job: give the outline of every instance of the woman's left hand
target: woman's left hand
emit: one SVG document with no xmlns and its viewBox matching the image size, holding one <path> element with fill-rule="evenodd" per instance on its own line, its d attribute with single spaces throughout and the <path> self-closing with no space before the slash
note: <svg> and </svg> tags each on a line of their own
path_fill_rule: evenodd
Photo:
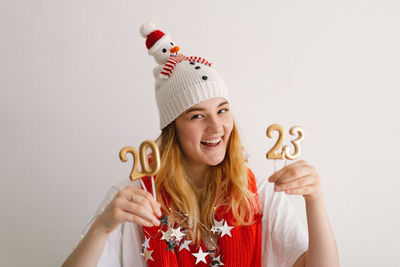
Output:
<svg viewBox="0 0 400 267">
<path fill-rule="evenodd" d="M 268 182 L 275 182 L 275 191 L 279 192 L 283 190 L 286 194 L 301 195 L 305 198 L 306 201 L 312 201 L 319 200 L 322 196 L 321 188 L 320 183 L 320 179 L 319 175 L 314 167 L 310 165 L 304 160 L 300 160 L 290 164 L 281 169 L 269 177 Z"/>
</svg>

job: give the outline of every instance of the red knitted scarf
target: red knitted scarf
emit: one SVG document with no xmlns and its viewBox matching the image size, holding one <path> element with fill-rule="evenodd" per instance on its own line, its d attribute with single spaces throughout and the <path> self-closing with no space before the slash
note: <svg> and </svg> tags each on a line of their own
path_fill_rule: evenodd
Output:
<svg viewBox="0 0 400 267">
<path fill-rule="evenodd" d="M 261 219 L 262 215 L 259 213 L 255 215 L 253 224 L 246 226 L 234 225 L 234 219 L 232 211 L 227 212 L 220 208 L 216 209 L 216 218 L 224 219 L 229 226 L 234 226 L 230 232 L 232 237 L 226 235 L 218 237 L 218 245 L 220 250 L 217 256 L 221 255 L 220 259 L 224 267 L 247 267 L 245 266 L 257 267 L 261 266 Z M 207 264 L 201 261 L 196 265 L 196 258 L 193 254 L 199 252 L 199 246 L 195 245 L 189 244 L 190 251 L 183 249 L 179 252 L 179 246 L 172 250 L 167 251 L 167 245 L 165 240 L 161 240 L 160 226 L 158 227 L 143 227 L 145 237 L 150 238 L 148 251 L 152 251 L 151 256 L 153 260 L 149 259 L 147 262 L 149 267 L 162 266 L 175 267 L 182 266 L 186 267 L 191 266 L 209 266 L 213 257 L 209 256 L 206 257 Z M 249 188 L 256 196 L 258 206 L 258 198 L 255 178 L 252 172 L 248 169 L 249 183 Z M 151 182 L 150 177 L 145 177 L 143 180 L 147 188 L 151 191 Z M 200 246 L 203 252 L 208 250 L 202 240 Z"/>
</svg>

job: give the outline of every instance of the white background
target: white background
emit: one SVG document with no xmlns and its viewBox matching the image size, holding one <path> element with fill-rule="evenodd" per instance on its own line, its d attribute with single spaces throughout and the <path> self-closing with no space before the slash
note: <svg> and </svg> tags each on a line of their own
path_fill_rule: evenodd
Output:
<svg viewBox="0 0 400 267">
<path fill-rule="evenodd" d="M 138 28 L 147 20 L 152 20 L 178 44 L 184 54 L 204 57 L 212 62 L 229 87 L 233 103 L 232 108 L 247 150 L 251 154 L 250 165 L 256 174 L 267 179 L 273 171 L 273 162 L 264 157 L 275 141 L 266 137 L 265 132 L 270 123 L 279 123 L 288 131 L 291 126 L 302 125 L 306 133 L 301 157 L 317 168 L 321 176 L 325 201 L 340 253 L 341 267 L 398 266 L 400 222 L 399 211 L 399 122 L 400 56 L 399 19 L 400 4 L 396 0 L 282 1 L 108 1 L 0 0 L 0 7 L 0 234 L 0 266 L 56 266 L 62 263 L 79 241 L 81 233 L 111 185 L 128 178 L 130 164 L 119 161 L 119 150 L 126 145 L 138 147 L 143 140 L 156 138 L 159 134 L 158 114 L 155 103 L 152 70 L 156 63 L 148 54 Z M 303 197 L 291 196 L 291 200 L 306 226 Z M 282 167 L 285 161 L 277 161 L 277 167 Z"/>
</svg>

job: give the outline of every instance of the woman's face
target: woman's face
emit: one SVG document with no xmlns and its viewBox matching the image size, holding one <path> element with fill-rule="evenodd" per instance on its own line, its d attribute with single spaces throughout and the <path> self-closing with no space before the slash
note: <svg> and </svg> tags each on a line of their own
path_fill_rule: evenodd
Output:
<svg viewBox="0 0 400 267">
<path fill-rule="evenodd" d="M 225 156 L 227 144 L 233 127 L 233 120 L 229 104 L 224 98 L 213 98 L 200 103 L 183 112 L 176 120 L 177 137 L 182 151 L 186 157 L 186 161 L 193 167 L 205 167 L 210 165 L 214 166 L 222 162 Z"/>
</svg>

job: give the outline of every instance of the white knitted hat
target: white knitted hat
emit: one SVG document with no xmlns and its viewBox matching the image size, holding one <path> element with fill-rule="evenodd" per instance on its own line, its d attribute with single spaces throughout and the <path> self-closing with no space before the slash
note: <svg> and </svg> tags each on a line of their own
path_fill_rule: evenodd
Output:
<svg viewBox="0 0 400 267">
<path fill-rule="evenodd" d="M 165 63 L 155 67 L 153 71 L 156 80 L 155 85 L 155 96 L 160 118 L 160 129 L 162 129 L 172 122 L 187 109 L 199 103 L 209 99 L 221 97 L 230 102 L 228 91 L 223 80 L 209 62 L 204 59 L 197 57 L 188 57 L 182 54 L 178 54 L 179 48 L 172 43 L 169 37 L 167 42 L 162 37 L 151 46 L 157 47 L 156 51 L 152 51 L 152 56 L 157 57 L 155 62 L 161 62 L 160 56 L 165 56 L 165 52 L 173 51 L 166 58 Z M 152 30 L 147 30 L 147 34 L 143 34 L 143 28 L 149 29 L 149 24 L 144 24 L 141 28 L 142 36 L 151 35 Z M 153 31 L 158 31 L 153 23 L 149 22 Z"/>
<path fill-rule="evenodd" d="M 155 96 L 160 116 L 160 129 L 162 129 L 177 118 L 182 113 L 189 108 L 199 103 L 212 98 L 222 97 L 229 101 L 229 95 L 225 83 L 215 70 L 214 68 L 200 63 L 196 63 L 192 61 L 182 61 L 177 64 L 169 79 L 165 79 L 157 77 Z"/>
</svg>

